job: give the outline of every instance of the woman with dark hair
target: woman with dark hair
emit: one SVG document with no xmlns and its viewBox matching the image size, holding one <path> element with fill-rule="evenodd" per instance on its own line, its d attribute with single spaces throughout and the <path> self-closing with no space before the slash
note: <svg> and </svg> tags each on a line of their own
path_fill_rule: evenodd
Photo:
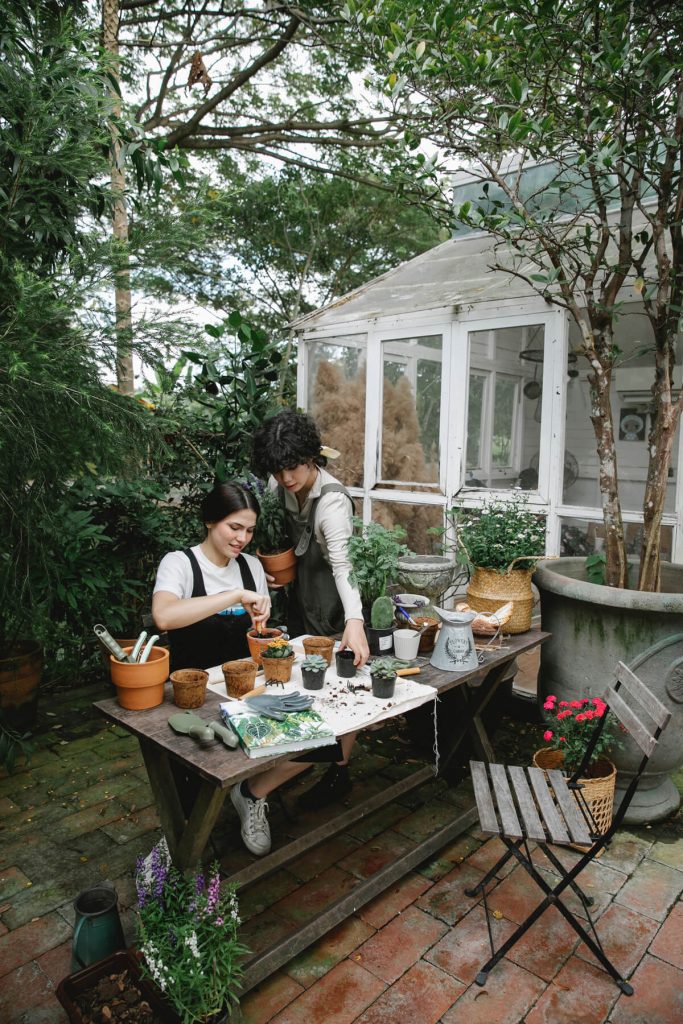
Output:
<svg viewBox="0 0 683 1024">
<path fill-rule="evenodd" d="M 231 660 L 248 656 L 246 633 L 254 625 L 267 622 L 271 606 L 265 574 L 257 558 L 242 553 L 242 549 L 250 542 L 260 509 L 257 499 L 251 491 L 234 483 L 217 484 L 204 498 L 200 509 L 207 534 L 201 543 L 193 547 L 168 553 L 159 564 L 152 602 L 152 612 L 157 628 L 169 633 L 171 670 L 189 667 L 206 668 Z"/>
<path fill-rule="evenodd" d="M 360 593 L 348 580 L 351 569 L 346 546 L 353 530 L 353 502 L 343 485 L 325 469 L 327 459 L 317 426 L 310 416 L 291 410 L 284 410 L 266 421 L 254 434 L 252 440 L 252 468 L 261 478 L 272 477 L 271 486 L 277 487 L 286 515 L 288 534 L 297 554 L 297 575 L 289 593 L 288 628 L 291 635 L 305 633 L 328 636 L 337 632 L 342 632 L 341 649 L 348 648 L 354 652 L 357 667 L 367 662 L 369 654 L 364 628 Z M 300 805 L 309 810 L 346 795 L 351 786 L 347 765 L 355 734 L 342 737 L 336 751 L 337 758 L 317 785 L 300 799 Z M 321 748 L 320 759 L 326 759 L 335 748 Z"/>
</svg>

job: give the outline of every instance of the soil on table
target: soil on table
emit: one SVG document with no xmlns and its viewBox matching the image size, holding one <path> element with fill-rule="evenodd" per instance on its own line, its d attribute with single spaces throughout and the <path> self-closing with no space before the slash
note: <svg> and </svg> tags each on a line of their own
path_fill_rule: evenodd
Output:
<svg viewBox="0 0 683 1024">
<path fill-rule="evenodd" d="M 75 1000 L 83 1015 L 83 1024 L 139 1024 L 163 1024 L 162 1018 L 153 1010 L 130 971 L 126 969 L 102 978 L 92 986 L 78 994 Z"/>
</svg>

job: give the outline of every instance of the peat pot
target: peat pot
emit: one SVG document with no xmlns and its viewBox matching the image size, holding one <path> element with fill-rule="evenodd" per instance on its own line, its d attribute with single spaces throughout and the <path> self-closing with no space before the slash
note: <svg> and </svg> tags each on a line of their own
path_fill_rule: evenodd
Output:
<svg viewBox="0 0 683 1024">
<path fill-rule="evenodd" d="M 663 819 L 678 809 L 681 797 L 668 775 L 683 763 L 683 565 L 662 562 L 660 593 L 619 590 L 586 582 L 584 558 L 568 557 L 540 563 L 533 578 L 540 592 L 542 628 L 552 635 L 541 647 L 540 685 L 543 697 L 554 693 L 561 701 L 601 695 L 619 660 L 629 665 L 672 714 L 672 719 L 651 759 L 624 820 L 633 824 Z M 626 736 L 621 747 L 609 754 L 618 769 L 615 808 L 619 804 L 640 756 L 637 746 Z"/>
</svg>

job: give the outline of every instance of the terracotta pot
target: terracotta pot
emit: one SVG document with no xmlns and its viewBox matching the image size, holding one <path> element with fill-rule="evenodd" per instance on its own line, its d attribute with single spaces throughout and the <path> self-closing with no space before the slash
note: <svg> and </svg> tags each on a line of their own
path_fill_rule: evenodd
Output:
<svg viewBox="0 0 683 1024">
<path fill-rule="evenodd" d="M 587 776 L 579 779 L 583 789 L 582 794 L 596 823 L 597 833 L 604 834 L 610 826 L 612 819 L 617 769 L 610 760 L 604 757 L 598 759 L 589 766 Z M 563 769 L 564 755 L 562 751 L 548 747 L 540 749 L 533 754 L 533 765 L 545 771 Z"/>
<path fill-rule="evenodd" d="M 334 642 L 332 638 L 321 636 L 308 636 L 303 641 L 303 645 L 306 655 L 318 654 L 326 659 L 328 666 L 332 661 Z"/>
<path fill-rule="evenodd" d="M 417 616 L 413 615 L 412 617 L 417 624 L 417 627 L 408 626 L 411 628 L 418 628 L 428 623 L 427 627 L 421 635 L 418 649 L 418 653 L 423 654 L 432 652 L 434 649 L 437 631 L 439 624 L 438 620 L 428 616 Z"/>
<path fill-rule="evenodd" d="M 282 636 L 282 630 L 275 628 L 263 629 L 259 635 L 254 628 L 247 632 L 247 639 L 250 655 L 257 666 L 261 667 L 262 663 L 262 653 L 266 646 L 272 641 Z"/>
<path fill-rule="evenodd" d="M 258 667 L 252 660 L 245 659 L 227 662 L 222 665 L 222 669 L 228 695 L 235 698 L 240 698 L 254 689 L 255 681 Z"/>
<path fill-rule="evenodd" d="M 286 658 L 262 658 L 262 664 L 265 680 L 267 682 L 289 682 L 295 658 L 294 653 Z"/>
<path fill-rule="evenodd" d="M 293 547 L 285 551 L 267 555 L 258 550 L 256 553 L 263 567 L 265 573 L 273 577 L 274 584 L 280 586 L 290 582 L 296 577 L 296 558 Z"/>
<path fill-rule="evenodd" d="M 37 712 L 38 690 L 43 668 L 43 650 L 33 641 L 15 645 L 9 656 L 0 660 L 0 706 L 10 726 L 22 731 L 33 726 Z"/>
<path fill-rule="evenodd" d="M 146 710 L 160 705 L 164 699 L 164 685 L 169 675 L 169 652 L 166 648 L 154 646 L 146 662 L 142 664 L 132 664 L 118 661 L 110 654 L 111 678 L 117 689 L 117 700 L 122 707 L 131 710 Z M 132 646 L 124 651 L 130 653 Z"/>
<path fill-rule="evenodd" d="M 206 690 L 209 676 L 207 672 L 197 669 L 182 669 L 172 672 L 170 678 L 173 685 L 174 697 L 174 703 L 179 707 L 185 709 L 195 709 L 201 707 L 204 703 L 206 695 Z"/>
</svg>

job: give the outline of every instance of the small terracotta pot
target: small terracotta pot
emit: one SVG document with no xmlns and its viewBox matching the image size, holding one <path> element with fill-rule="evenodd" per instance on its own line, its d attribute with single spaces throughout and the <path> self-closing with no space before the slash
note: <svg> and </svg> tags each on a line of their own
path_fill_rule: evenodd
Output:
<svg viewBox="0 0 683 1024">
<path fill-rule="evenodd" d="M 295 657 L 294 653 L 286 658 L 262 658 L 262 665 L 266 682 L 279 682 L 284 683 L 290 680 Z"/>
<path fill-rule="evenodd" d="M 284 585 L 292 581 L 296 575 L 296 558 L 293 547 L 285 551 L 267 555 L 262 553 L 258 548 L 256 553 L 263 567 L 265 573 L 273 577 L 274 584 L 279 586 Z"/>
<path fill-rule="evenodd" d="M 262 663 L 262 653 L 266 646 L 272 641 L 282 636 L 282 631 L 275 628 L 263 629 L 260 634 L 254 629 L 249 630 L 246 635 L 249 648 L 250 655 L 257 666 L 261 667 Z"/>
<path fill-rule="evenodd" d="M 341 678 L 353 678 L 356 674 L 356 668 L 354 663 L 355 655 L 353 651 L 345 649 L 336 653 L 335 659 L 337 675 Z"/>
<path fill-rule="evenodd" d="M 202 670 L 189 668 L 175 671 L 171 674 L 170 678 L 173 685 L 174 697 L 174 703 L 179 707 L 185 709 L 193 709 L 201 707 L 205 701 L 208 678 L 208 673 Z"/>
<path fill-rule="evenodd" d="M 222 669 L 228 695 L 232 697 L 239 698 L 254 689 L 255 679 L 258 667 L 252 660 L 245 659 L 227 662 L 222 665 Z"/>
<path fill-rule="evenodd" d="M 438 620 L 428 616 L 412 616 L 415 622 L 421 627 L 426 623 L 430 623 L 421 635 L 418 650 L 419 654 L 429 653 L 433 651 L 435 644 L 436 635 L 439 624 Z"/>
<path fill-rule="evenodd" d="M 122 707 L 131 710 L 146 710 L 160 705 L 164 699 L 164 685 L 169 675 L 169 652 L 167 648 L 153 646 L 147 661 L 143 664 L 120 662 L 111 655 L 110 660 L 112 681 L 117 689 L 117 700 Z M 131 652 L 133 647 L 124 648 L 126 654 Z"/>
<path fill-rule="evenodd" d="M 308 636 L 303 641 L 303 647 L 306 655 L 318 654 L 326 659 L 328 665 L 331 665 L 334 643 L 332 638 L 321 636 Z"/>
</svg>

